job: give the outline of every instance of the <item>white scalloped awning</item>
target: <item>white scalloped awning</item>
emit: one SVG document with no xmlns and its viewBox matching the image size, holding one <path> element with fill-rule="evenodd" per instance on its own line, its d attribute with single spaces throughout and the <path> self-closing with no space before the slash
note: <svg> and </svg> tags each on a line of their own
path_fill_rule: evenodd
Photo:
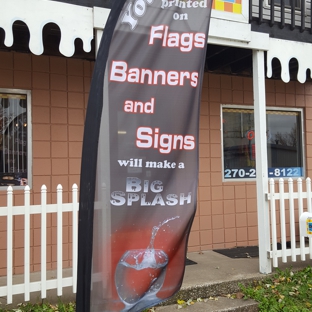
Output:
<svg viewBox="0 0 312 312">
<path fill-rule="evenodd" d="M 14 41 L 12 28 L 15 21 L 21 21 L 25 23 L 29 29 L 30 35 L 29 49 L 34 54 L 38 55 L 42 54 L 44 50 L 42 38 L 42 31 L 45 25 L 49 23 L 55 23 L 60 28 L 61 36 L 59 50 L 65 57 L 71 57 L 75 51 L 75 47 L 74 43 L 76 38 L 80 38 L 83 43 L 83 48 L 86 53 L 91 52 L 91 41 L 94 35 L 93 28 L 103 29 L 106 22 L 109 10 L 100 8 L 91 8 L 54 1 L 42 0 L 1 0 L 0 7 L 0 28 L 3 28 L 5 32 L 5 38 L 4 43 L 7 47 L 11 47 Z M 267 77 L 272 78 L 272 62 L 273 58 L 279 59 L 281 66 L 281 78 L 286 83 L 290 81 L 289 62 L 292 58 L 296 58 L 299 65 L 297 80 L 303 84 L 306 80 L 306 70 L 310 69 L 312 79 L 312 61 L 309 57 L 312 53 L 312 44 L 278 39 L 273 38 L 269 38 L 269 47 L 264 45 L 267 52 Z"/>
<path fill-rule="evenodd" d="M 298 68 L 297 79 L 300 83 L 304 83 L 306 80 L 306 75 L 307 69 L 310 69 L 312 79 L 312 59 L 308 56 L 312 55 L 312 44 L 300 42 L 292 41 L 270 38 L 269 50 L 267 52 L 267 77 L 270 78 L 272 77 L 272 62 L 273 58 L 277 58 L 281 64 L 281 76 L 282 80 L 286 83 L 290 81 L 289 65 L 289 61 L 293 58 L 297 59 L 298 63 Z"/>
<path fill-rule="evenodd" d="M 44 26 L 48 23 L 54 23 L 59 26 L 61 33 L 61 37 L 59 49 L 63 55 L 69 57 L 73 55 L 75 51 L 74 40 L 79 37 L 83 43 L 83 48 L 85 52 L 91 52 L 91 41 L 93 38 L 93 12 L 92 8 L 68 4 L 60 2 L 41 0 L 1 0 L 0 6 L 1 12 L 0 23 L 0 27 L 4 29 L 5 33 L 5 37 L 4 44 L 8 47 L 12 47 L 14 38 L 12 29 L 14 21 L 22 21 L 28 26 L 30 34 L 29 48 L 32 53 L 39 55 L 43 53 L 42 31 Z"/>
</svg>

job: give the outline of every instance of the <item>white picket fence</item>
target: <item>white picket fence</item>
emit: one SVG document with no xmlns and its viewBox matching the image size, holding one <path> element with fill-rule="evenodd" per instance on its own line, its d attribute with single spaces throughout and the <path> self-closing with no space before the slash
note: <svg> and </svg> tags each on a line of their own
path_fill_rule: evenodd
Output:
<svg viewBox="0 0 312 312">
<path fill-rule="evenodd" d="M 7 297 L 7 304 L 12 303 L 13 295 L 24 294 L 24 301 L 29 301 L 31 292 L 40 292 L 42 300 L 47 297 L 47 290 L 57 290 L 57 296 L 62 296 L 64 287 L 72 287 L 72 293 L 76 294 L 77 272 L 78 221 L 78 188 L 75 183 L 72 188 L 72 203 L 63 203 L 62 186 L 57 185 L 57 204 L 47 204 L 47 187 L 41 186 L 41 205 L 30 205 L 30 191 L 28 186 L 25 187 L 24 196 L 24 206 L 13 206 L 13 188 L 9 187 L 7 193 L 7 207 L 0 207 L 0 217 L 7 217 L 7 282 L 5 286 L 0 286 L 0 297 Z M 299 234 L 299 219 L 303 212 L 312 212 L 312 202 L 311 179 L 307 178 L 304 184 L 301 178 L 294 183 L 292 179 L 276 181 L 269 179 L 269 191 L 267 195 L 270 212 L 270 224 L 265 228 L 270 228 L 271 248 L 268 252 L 268 257 L 273 261 L 273 267 L 278 267 L 279 258 L 282 262 L 295 261 L 299 254 L 302 261 L 306 260 L 307 253 L 312 260 L 312 238 L 307 239 Z M 13 283 L 13 216 L 24 215 L 24 271 L 22 283 Z M 31 216 L 38 214 L 41 219 L 41 265 L 40 280 L 32 281 L 30 269 L 30 234 L 31 230 L 30 225 Z M 56 278 L 47 278 L 47 251 L 46 247 L 47 239 L 47 214 L 56 214 L 57 224 L 57 257 Z M 62 251 L 63 239 L 62 235 L 63 227 L 63 212 L 72 212 L 72 271 L 69 277 L 64 276 Z"/>
<path fill-rule="evenodd" d="M 61 185 L 57 186 L 57 204 L 47 204 L 47 189 L 44 184 L 41 189 L 41 205 L 30 205 L 30 190 L 28 186 L 25 187 L 24 196 L 24 205 L 20 206 L 13 206 L 13 190 L 11 186 L 7 190 L 7 207 L 0 207 L 0 217 L 7 217 L 7 281 L 6 285 L 0 287 L 0 297 L 6 297 L 8 304 L 12 303 L 13 295 L 24 294 L 24 301 L 30 301 L 30 293 L 39 291 L 43 300 L 47 295 L 47 290 L 57 289 L 57 296 L 62 296 L 64 287 L 72 287 L 74 293 L 76 293 L 77 270 L 77 251 L 78 229 L 78 211 L 79 207 L 78 200 L 78 188 L 75 183 L 72 188 L 72 203 L 63 203 L 63 190 Z M 13 216 L 24 215 L 24 266 L 23 283 L 13 284 Z M 31 215 L 39 214 L 41 217 L 41 281 L 31 281 L 30 262 L 30 253 L 31 249 L 30 242 L 30 223 Z M 57 224 L 57 268 L 56 278 L 47 279 L 47 214 L 56 214 Z M 72 262 L 73 264 L 71 277 L 63 277 L 63 255 L 62 251 L 63 241 L 63 212 L 72 212 Z"/>
<path fill-rule="evenodd" d="M 271 249 L 269 252 L 269 257 L 273 262 L 273 267 L 278 267 L 278 259 L 281 259 L 285 264 L 289 259 L 294 263 L 299 255 L 302 261 L 306 261 L 306 255 L 309 254 L 309 258 L 312 259 L 312 239 L 304 236 L 300 234 L 300 228 L 299 224 L 300 216 L 305 212 L 312 213 L 312 202 L 311 179 L 307 178 L 304 184 L 302 179 L 300 177 L 295 183 L 291 178 L 286 181 L 283 179 L 279 179 L 279 181 L 269 180 L 269 192 L 267 198 L 269 202 L 271 230 Z M 287 192 L 284 188 L 288 188 Z"/>
</svg>

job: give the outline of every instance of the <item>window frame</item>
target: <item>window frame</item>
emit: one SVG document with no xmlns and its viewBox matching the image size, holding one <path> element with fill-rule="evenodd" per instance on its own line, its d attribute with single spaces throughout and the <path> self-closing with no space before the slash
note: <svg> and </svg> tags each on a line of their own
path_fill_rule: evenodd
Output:
<svg viewBox="0 0 312 312">
<path fill-rule="evenodd" d="M 222 172 L 222 182 L 255 182 L 257 178 L 224 178 L 224 151 L 223 128 L 223 108 L 239 109 L 254 110 L 254 106 L 242 105 L 224 104 L 220 104 L 220 113 L 221 121 L 220 119 L 221 130 L 220 128 L 221 136 L 221 150 Z M 301 144 L 302 166 L 302 175 L 299 177 L 292 177 L 295 179 L 299 178 L 306 179 L 306 161 L 304 129 L 304 108 L 274 107 L 266 106 L 266 111 L 273 111 L 296 112 L 300 112 L 301 134 Z M 275 180 L 282 178 L 286 179 L 290 177 L 272 177 L 268 176 L 269 179 L 272 178 Z"/>
<path fill-rule="evenodd" d="M 27 99 L 27 107 L 26 111 L 27 117 L 27 184 L 30 188 L 31 190 L 32 186 L 32 128 L 31 109 L 32 105 L 31 92 L 30 90 L 23 89 L 1 88 L 0 89 L 0 93 L 17 94 L 26 95 Z M 22 186 L 16 185 L 11 187 L 15 190 L 24 190 L 25 186 Z M 8 186 L 0 186 L 0 191 L 6 191 L 8 188 Z"/>
</svg>

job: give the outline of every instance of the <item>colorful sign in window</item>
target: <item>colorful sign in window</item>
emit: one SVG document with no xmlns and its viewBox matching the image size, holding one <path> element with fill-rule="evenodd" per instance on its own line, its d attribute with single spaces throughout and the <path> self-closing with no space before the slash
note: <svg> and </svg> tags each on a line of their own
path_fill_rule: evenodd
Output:
<svg viewBox="0 0 312 312">
<path fill-rule="evenodd" d="M 242 0 L 214 0 L 213 3 L 213 9 L 219 11 L 234 13 L 238 14 L 242 14 Z"/>
</svg>

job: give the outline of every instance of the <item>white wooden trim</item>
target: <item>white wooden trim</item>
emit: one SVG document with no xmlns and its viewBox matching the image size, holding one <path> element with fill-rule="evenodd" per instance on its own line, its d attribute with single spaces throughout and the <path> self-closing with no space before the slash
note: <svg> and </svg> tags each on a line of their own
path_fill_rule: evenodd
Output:
<svg viewBox="0 0 312 312">
<path fill-rule="evenodd" d="M 281 76 L 282 80 L 286 83 L 290 81 L 289 65 L 289 61 L 293 58 L 297 59 L 299 65 L 297 77 L 297 80 L 303 84 L 306 80 L 306 73 L 307 69 L 310 69 L 312 79 L 312 59 L 308 56 L 312 54 L 312 43 L 306 43 L 286 40 L 271 38 L 270 39 L 269 49 L 267 55 L 267 77 L 270 78 L 272 77 L 272 61 L 275 57 L 280 60 L 281 66 Z"/>
<path fill-rule="evenodd" d="M 222 20 L 214 18 L 211 18 L 209 28 L 208 43 L 211 35 L 211 37 L 216 37 L 222 39 L 228 39 L 245 42 L 250 42 L 251 40 L 251 25 L 249 24 L 244 24 L 236 22 L 226 20 Z"/>
<path fill-rule="evenodd" d="M 110 13 L 110 9 L 102 8 L 98 7 L 94 7 L 93 10 L 93 16 L 94 14 L 93 23 L 93 27 L 96 29 L 104 29 L 109 15 Z"/>
<path fill-rule="evenodd" d="M 214 20 L 212 20 L 210 26 L 212 30 L 209 32 L 208 39 L 208 44 L 213 44 L 225 46 L 237 47 L 239 48 L 254 49 L 266 51 L 269 49 L 269 35 L 264 33 L 256 32 L 250 32 L 250 41 L 246 40 L 240 40 L 239 34 L 234 35 L 235 32 L 232 31 L 231 38 L 227 37 L 224 31 L 223 37 L 219 37 L 219 33 L 223 32 L 222 27 L 218 27 L 214 25 Z M 246 34 L 248 34 L 248 30 L 246 28 Z M 243 25 L 248 27 L 250 25 Z M 229 26 L 228 29 L 232 29 Z M 231 26 L 232 24 L 228 25 Z"/>
<path fill-rule="evenodd" d="M 44 26 L 48 23 L 54 23 L 60 27 L 61 33 L 61 38 L 59 50 L 65 56 L 69 57 L 73 55 L 75 50 L 74 40 L 79 37 L 83 42 L 83 49 L 87 52 L 91 52 L 91 41 L 93 38 L 93 12 L 92 8 L 53 1 L 31 0 L 1 0 L 1 12 L 0 27 L 4 29 L 5 33 L 5 38 L 4 43 L 7 47 L 11 47 L 14 41 L 12 28 L 14 21 L 22 21 L 28 26 L 30 34 L 30 40 L 29 45 L 30 51 L 34 54 L 39 55 L 43 53 L 42 31 Z"/>
</svg>

